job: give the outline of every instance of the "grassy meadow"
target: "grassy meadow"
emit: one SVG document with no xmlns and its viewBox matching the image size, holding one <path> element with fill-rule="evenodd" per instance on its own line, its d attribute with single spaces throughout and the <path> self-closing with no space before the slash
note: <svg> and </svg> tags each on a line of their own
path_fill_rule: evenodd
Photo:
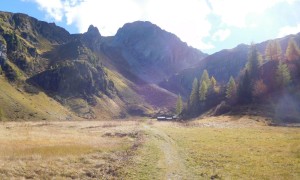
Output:
<svg viewBox="0 0 300 180">
<path fill-rule="evenodd" d="M 0 179 L 22 178 L 35 179 L 147 179 L 300 179 L 300 128 L 294 127 L 275 127 L 267 126 L 264 118 L 243 116 L 238 117 L 222 116 L 195 120 L 186 123 L 164 122 L 158 122 L 152 119 L 135 119 L 123 121 L 93 121 L 27 122 L 1 122 L 0 127 Z"/>
<path fill-rule="evenodd" d="M 111 179 L 119 175 L 120 168 L 124 166 L 130 156 L 131 149 L 138 146 L 140 139 L 139 128 L 136 122 L 17 122 L 9 122 L 0 124 L 0 179 L 8 179 L 15 178 L 20 179 L 24 178 L 33 179 L 74 179 L 83 179 L 96 178 Z"/>
<path fill-rule="evenodd" d="M 184 159 L 184 163 L 190 174 L 197 178 L 202 177 L 205 179 L 211 178 L 230 179 L 299 179 L 300 175 L 300 128 L 266 127 L 227 127 L 223 128 L 211 126 L 205 127 L 176 127 L 164 126 L 159 128 L 170 136 L 177 143 L 180 156 Z"/>
</svg>

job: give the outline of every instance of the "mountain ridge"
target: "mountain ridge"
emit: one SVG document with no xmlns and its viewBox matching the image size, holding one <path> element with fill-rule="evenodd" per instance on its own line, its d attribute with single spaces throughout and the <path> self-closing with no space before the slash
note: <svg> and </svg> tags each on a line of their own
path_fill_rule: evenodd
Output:
<svg viewBox="0 0 300 180">
<path fill-rule="evenodd" d="M 172 76 L 168 79 L 159 83 L 160 86 L 176 94 L 182 94 L 186 99 L 191 91 L 192 85 L 194 78 L 199 78 L 202 73 L 205 69 L 208 70 L 209 74 L 215 77 L 217 81 L 223 84 L 226 84 L 231 76 L 237 78 L 242 68 L 246 65 L 248 56 L 248 52 L 250 45 L 242 44 L 238 44 L 235 48 L 229 49 L 224 49 L 212 54 L 205 58 L 195 66 L 184 70 L 179 73 Z M 286 52 L 287 45 L 290 38 L 294 38 L 297 44 L 300 45 L 300 33 L 292 35 L 288 35 L 284 37 L 280 38 L 272 39 L 278 41 L 279 41 L 282 48 L 282 52 Z M 269 40 L 259 43 L 255 45 L 262 56 L 265 52 L 265 49 Z"/>
<path fill-rule="evenodd" d="M 146 21 L 138 21 L 126 24 L 118 30 L 115 36 L 103 37 L 98 28 L 90 25 L 86 33 L 78 34 L 71 34 L 64 29 L 52 23 L 43 22 L 24 14 L 0 12 L 0 62 L 2 73 L 11 85 L 24 93 L 33 94 L 46 93 L 50 99 L 57 101 L 75 115 L 86 118 L 116 118 L 130 116 L 150 116 L 162 110 L 166 112 L 174 111 L 177 95 L 181 94 L 186 101 L 191 90 L 191 85 L 194 78 L 198 78 L 205 68 L 218 80 L 224 87 L 230 76 L 237 78 L 246 64 L 249 46 L 243 43 L 232 49 L 225 49 L 210 55 L 205 54 L 181 41 L 177 36 L 162 29 L 156 25 Z M 300 44 L 300 33 L 279 39 L 285 52 L 289 37 L 294 37 L 297 44 Z M 268 41 L 257 44 L 258 49 L 262 55 Z"/>
<path fill-rule="evenodd" d="M 118 56 L 125 61 L 129 69 L 145 81 L 152 83 L 158 83 L 161 79 L 166 78 L 172 74 L 184 69 L 189 66 L 193 66 L 207 55 L 193 48 L 188 46 L 177 37 L 174 34 L 168 33 L 157 26 L 149 22 L 137 21 L 132 23 L 128 23 L 119 29 L 113 39 L 105 48 L 108 48 L 108 56 L 111 56 L 110 49 L 122 49 Z"/>
<path fill-rule="evenodd" d="M 190 53 L 191 55 L 196 54 L 195 60 L 200 60 L 204 54 L 197 50 L 189 47 L 173 34 L 167 32 L 161 29 L 157 26 L 148 22 L 137 22 L 142 26 L 139 32 L 156 29 L 158 35 L 156 41 L 160 39 L 159 36 L 165 37 L 174 43 L 168 49 L 169 43 L 164 42 L 152 48 L 167 49 L 169 51 L 162 51 L 156 56 L 152 56 L 151 59 L 155 66 L 151 66 L 151 63 L 144 66 L 145 72 L 149 66 L 157 72 L 165 72 L 162 77 L 158 76 L 156 80 L 140 77 L 141 74 L 136 71 L 139 67 L 132 66 L 133 60 L 140 66 L 142 62 L 140 58 L 128 59 L 120 49 L 120 44 L 116 43 L 116 39 L 121 38 L 120 34 L 115 37 L 103 37 L 96 26 L 95 28 L 92 24 L 84 34 L 71 34 L 64 29 L 52 23 L 40 21 L 25 14 L 0 12 L 0 25 L 1 55 L 0 64 L 3 70 L 4 75 L 9 79 L 12 85 L 16 84 L 18 89 L 29 86 L 37 89 L 33 92 L 46 92 L 49 97 L 59 102 L 80 117 L 95 118 L 99 115 L 106 114 L 105 117 L 121 117 L 128 115 L 146 115 L 162 108 L 172 109 L 176 99 L 175 95 L 154 84 L 160 81 L 164 78 L 179 70 L 182 65 L 177 59 L 185 55 L 174 55 L 178 48 Z M 146 43 L 144 43 L 145 48 L 125 52 L 133 57 L 149 48 Z M 103 106 L 105 104 L 109 106 L 109 103 L 113 103 L 116 108 L 116 114 Z M 151 99 L 150 94 L 160 97 L 156 100 Z M 172 63 L 173 67 L 166 66 L 174 59 L 178 61 Z M 104 110 L 95 109 L 99 104 Z M 154 73 L 150 71 L 146 77 L 150 77 Z M 133 41 L 135 37 L 131 36 L 128 40 Z M 184 66 L 186 67 L 193 63 L 189 62 Z M 139 99 L 139 105 L 134 99 Z M 124 25 L 124 26 L 131 25 L 136 23 Z M 119 33 L 123 30 L 121 27 Z M 115 46 L 111 46 L 113 42 Z M 148 26 L 144 27 L 146 23 Z"/>
</svg>

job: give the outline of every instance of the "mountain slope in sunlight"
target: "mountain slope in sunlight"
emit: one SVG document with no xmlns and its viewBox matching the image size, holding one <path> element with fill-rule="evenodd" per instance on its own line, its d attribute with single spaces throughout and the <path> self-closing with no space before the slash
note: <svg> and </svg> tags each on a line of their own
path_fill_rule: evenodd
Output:
<svg viewBox="0 0 300 180">
<path fill-rule="evenodd" d="M 159 83 L 160 86 L 176 94 L 180 94 L 186 98 L 188 97 L 191 91 L 194 78 L 199 78 L 205 69 L 208 71 L 210 76 L 214 76 L 217 81 L 225 85 L 228 81 L 231 76 L 237 78 L 241 71 L 245 66 L 247 62 L 249 47 L 249 45 L 242 44 L 232 49 L 227 49 L 220 51 L 208 56 L 196 65 L 194 67 L 188 68 L 182 71 Z M 298 45 L 300 45 L 300 33 L 295 35 L 291 35 L 281 38 L 277 39 L 281 46 L 283 55 L 286 51 L 287 46 L 290 38 L 294 38 Z M 264 56 L 266 48 L 268 41 L 264 41 L 264 42 L 256 44 L 256 46 L 261 55 Z"/>
<path fill-rule="evenodd" d="M 126 117 L 128 115 L 151 115 L 154 110 L 165 109 L 169 110 L 173 108 L 176 100 L 176 95 L 161 88 L 156 83 L 185 68 L 191 67 L 207 55 L 189 46 L 174 35 L 163 30 L 149 22 L 136 22 L 127 24 L 119 30 L 115 37 L 103 37 L 96 27 L 91 25 L 86 33 L 80 34 L 70 34 L 62 28 L 50 23 L 43 22 L 24 14 L 0 12 L 0 65 L 6 80 L 17 87 L 33 87 L 40 92 L 44 92 L 52 99 L 71 110 L 78 116 L 88 118 Z"/>
</svg>

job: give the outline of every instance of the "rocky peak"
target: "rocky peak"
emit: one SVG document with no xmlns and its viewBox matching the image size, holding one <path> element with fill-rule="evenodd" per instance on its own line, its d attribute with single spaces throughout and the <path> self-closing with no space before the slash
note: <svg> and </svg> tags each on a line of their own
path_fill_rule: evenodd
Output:
<svg viewBox="0 0 300 180">
<path fill-rule="evenodd" d="M 36 19 L 25 14 L 19 13 L 12 14 L 12 13 L 1 12 L 2 14 L 6 14 L 7 17 L 11 17 L 9 18 L 10 20 L 9 21 L 14 28 L 17 29 L 24 34 L 27 34 L 24 36 L 28 36 L 29 34 L 33 34 L 30 36 L 34 36 L 34 34 L 39 34 L 41 35 L 52 43 L 57 44 L 61 44 L 66 42 L 70 40 L 70 33 L 63 28 L 62 28 L 58 26 L 54 23 L 49 23 L 42 21 L 40 21 Z"/>
<path fill-rule="evenodd" d="M 138 21 L 126 24 L 121 28 L 118 31 L 109 47 L 121 50 L 121 59 L 125 60 L 132 72 L 133 72 L 147 82 L 156 83 L 167 77 L 184 69 L 192 66 L 202 60 L 207 55 L 194 48 L 190 47 L 184 42 L 181 41 L 177 36 L 162 29 L 156 25 L 146 21 Z"/>
<path fill-rule="evenodd" d="M 87 32 L 84 33 L 79 35 L 80 37 L 81 43 L 82 41 L 84 45 L 88 47 L 94 51 L 100 50 L 99 49 L 101 44 L 102 38 L 100 33 L 97 27 L 90 25 Z"/>
<path fill-rule="evenodd" d="M 101 37 L 101 35 L 97 27 L 93 26 L 94 25 L 90 25 L 87 32 L 85 34 L 87 35 L 95 38 L 96 37 Z"/>
<path fill-rule="evenodd" d="M 137 22 L 129 23 L 125 24 L 122 28 L 119 29 L 115 37 L 115 41 L 117 41 L 126 44 L 133 44 L 144 41 L 154 41 L 163 38 L 163 40 L 172 39 L 179 41 L 181 41 L 176 36 L 163 30 L 159 27 L 158 26 L 147 21 L 135 21 Z"/>
</svg>

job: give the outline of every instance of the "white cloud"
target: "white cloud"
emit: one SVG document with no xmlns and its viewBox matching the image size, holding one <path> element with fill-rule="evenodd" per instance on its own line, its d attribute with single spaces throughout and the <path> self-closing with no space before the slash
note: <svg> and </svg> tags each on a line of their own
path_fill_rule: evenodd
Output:
<svg viewBox="0 0 300 180">
<path fill-rule="evenodd" d="M 189 0 L 188 2 L 183 0 L 163 0 L 165 1 L 157 0 L 147 0 L 146 3 L 146 15 L 145 19 L 150 21 L 156 24 L 162 28 L 175 34 L 190 45 L 200 49 L 204 49 L 211 48 L 211 45 L 204 43 L 201 39 L 210 35 L 209 33 L 211 29 L 211 24 L 206 18 L 210 12 L 210 8 L 206 4 L 205 0 Z"/>
<path fill-rule="evenodd" d="M 285 0 L 290 4 L 292 4 L 298 1 L 299 3 L 299 0 Z"/>
<path fill-rule="evenodd" d="M 92 24 L 96 26 L 100 29 L 100 33 L 104 35 L 114 35 L 118 29 L 126 23 L 138 20 L 141 16 L 141 11 L 138 5 L 132 0 L 121 0 L 123 1 L 115 0 L 89 0 L 80 3 L 74 6 L 69 6 L 68 3 L 65 3 L 65 11 L 68 24 L 75 24 L 78 28 L 80 32 L 84 32 L 87 30 L 88 26 Z"/>
<path fill-rule="evenodd" d="M 294 3 L 300 0 L 220 0 L 23 0 L 37 3 L 40 9 L 46 12 L 48 16 L 52 18 L 56 21 L 60 21 L 65 18 L 68 25 L 73 24 L 77 27 L 79 32 L 85 32 L 90 24 L 98 27 L 102 35 L 107 36 L 114 35 L 123 24 L 139 20 L 150 21 L 164 29 L 177 35 L 182 40 L 192 46 L 203 50 L 214 48 L 213 44 L 208 42 L 204 42 L 204 38 L 208 37 L 212 34 L 212 40 L 218 40 L 223 41 L 231 34 L 229 28 L 233 27 L 246 28 L 252 28 L 257 26 L 257 18 L 263 17 L 263 13 L 268 9 L 280 2 Z M 221 23 L 209 22 L 208 16 L 213 14 L 221 19 Z M 223 28 L 215 33 L 214 31 L 215 28 Z"/>
<path fill-rule="evenodd" d="M 241 0 L 222 0 L 224 1 L 216 0 L 209 0 L 211 4 L 213 13 L 221 18 L 222 23 L 229 26 L 235 26 L 233 27 L 243 28 L 252 26 L 252 27 L 256 25 L 255 23 L 256 19 L 262 17 L 264 12 L 268 9 L 274 6 L 280 2 L 286 2 L 291 4 L 300 0 L 247 0 L 249 1 Z"/>
<path fill-rule="evenodd" d="M 280 29 L 278 34 L 277 36 L 278 38 L 286 36 L 291 34 L 295 34 L 300 32 L 300 24 L 299 24 L 295 26 L 287 26 Z"/>
<path fill-rule="evenodd" d="M 101 34 L 107 36 L 114 35 L 123 24 L 139 20 L 151 21 L 152 23 L 156 24 L 162 28 L 175 34 L 190 45 L 200 49 L 212 48 L 211 44 L 204 43 L 202 39 L 208 36 L 211 29 L 211 23 L 206 18 L 210 11 L 210 9 L 207 5 L 205 0 L 188 0 L 188 4 L 185 0 L 134 0 L 51 0 L 29 0 L 37 3 L 41 9 L 56 21 L 60 21 L 64 16 L 66 19 L 68 24 L 75 24 L 80 32 L 85 32 L 90 24 L 92 24 L 98 27 Z"/>
<path fill-rule="evenodd" d="M 36 2 L 38 4 L 38 8 L 41 10 L 46 12 L 47 14 L 47 18 L 52 18 L 56 21 L 61 21 L 64 15 L 63 12 L 63 4 L 61 0 L 21 0 L 23 1 Z"/>
<path fill-rule="evenodd" d="M 221 29 L 219 30 L 213 34 L 212 39 L 215 41 L 223 41 L 225 40 L 230 36 L 231 32 L 229 29 Z"/>
<path fill-rule="evenodd" d="M 200 41 L 199 43 L 198 41 L 200 48 L 201 46 L 200 50 L 210 50 L 216 47 L 210 42 L 204 42 Z"/>
</svg>

